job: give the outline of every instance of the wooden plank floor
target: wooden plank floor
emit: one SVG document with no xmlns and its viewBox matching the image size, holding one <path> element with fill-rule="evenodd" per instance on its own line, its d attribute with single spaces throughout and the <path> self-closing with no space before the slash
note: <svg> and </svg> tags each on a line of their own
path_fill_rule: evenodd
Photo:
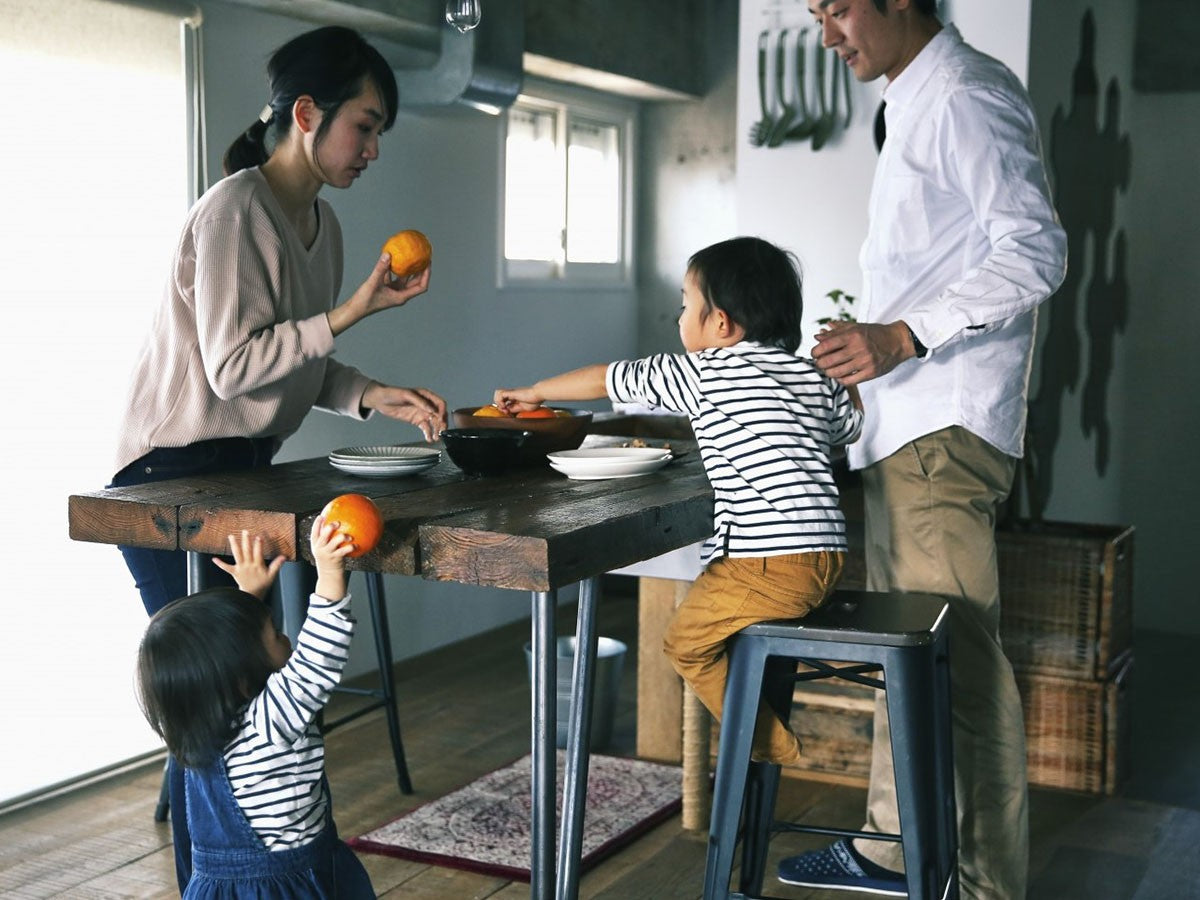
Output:
<svg viewBox="0 0 1200 900">
<path fill-rule="evenodd" d="M 1146 900 L 1200 898 L 1195 848 L 1200 838 L 1200 794 L 1195 777 L 1200 748 L 1195 680 L 1162 681 L 1186 674 L 1182 668 L 1200 650 L 1200 640 L 1182 639 L 1139 635 L 1135 717 L 1142 707 L 1152 714 L 1135 725 L 1134 778 L 1122 798 L 1102 798 L 1035 789 L 1031 797 L 1033 899 Z M 401 718 L 415 795 L 398 792 L 383 716 L 377 711 L 335 730 L 328 738 L 329 772 L 339 830 L 346 837 L 361 833 L 529 752 L 529 694 L 523 647 L 529 627 L 520 623 L 396 666 Z M 168 827 L 151 820 L 162 770 L 151 765 L 0 815 L 0 896 L 7 898 L 176 898 Z M 581 896 L 609 900 L 694 900 L 700 895 L 705 849 L 705 836 L 682 831 L 677 815 L 584 875 Z M 361 856 L 381 897 L 514 899 L 528 897 L 528 885 L 365 853 Z M 600 608 L 600 633 L 623 640 L 629 646 L 611 753 L 632 754 L 635 744 L 636 602 L 631 593 L 609 591 Z M 863 789 L 785 778 L 778 805 L 781 814 L 855 827 L 866 804 Z M 789 835 L 774 842 L 768 873 L 780 856 L 821 845 L 823 838 Z M 823 900 L 851 895 L 767 885 L 774 896 Z M 403 628 L 404 598 L 392 597 L 393 628 Z M 560 634 L 573 631 L 574 610 L 563 609 L 559 618 Z M 358 701 L 336 696 L 331 716 Z M 625 581 L 615 579 L 606 587 L 621 589 Z"/>
</svg>

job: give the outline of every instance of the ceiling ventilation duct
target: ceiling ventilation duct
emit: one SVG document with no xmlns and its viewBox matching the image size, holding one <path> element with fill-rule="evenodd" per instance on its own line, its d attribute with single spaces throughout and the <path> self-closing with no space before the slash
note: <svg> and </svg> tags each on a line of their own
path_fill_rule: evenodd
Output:
<svg viewBox="0 0 1200 900">
<path fill-rule="evenodd" d="M 394 68 L 400 93 L 400 105 L 405 108 L 443 106 L 462 103 L 494 113 L 513 104 L 522 87 L 525 34 L 524 0 L 482 0 L 481 24 L 464 34 L 444 22 L 444 0 L 232 0 L 242 5 L 266 10 L 321 24 L 338 24 L 356 28 L 372 39 Z"/>
<path fill-rule="evenodd" d="M 523 77 L 524 21 L 523 0 L 494 0 L 483 4 L 481 24 L 464 34 L 447 24 L 440 29 L 440 50 L 436 61 L 429 67 L 395 69 L 402 107 L 440 106 L 460 102 L 494 114 L 511 105 L 521 90 Z"/>
</svg>

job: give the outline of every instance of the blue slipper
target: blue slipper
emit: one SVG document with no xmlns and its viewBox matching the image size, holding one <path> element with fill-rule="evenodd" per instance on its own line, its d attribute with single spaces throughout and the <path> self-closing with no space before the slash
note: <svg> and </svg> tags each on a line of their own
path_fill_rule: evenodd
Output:
<svg viewBox="0 0 1200 900">
<path fill-rule="evenodd" d="M 780 860 L 778 868 L 778 880 L 786 884 L 808 887 L 855 891 L 888 896 L 907 897 L 907 881 L 903 874 L 884 869 L 859 855 L 846 840 L 841 840 L 822 850 L 812 851 Z"/>
</svg>

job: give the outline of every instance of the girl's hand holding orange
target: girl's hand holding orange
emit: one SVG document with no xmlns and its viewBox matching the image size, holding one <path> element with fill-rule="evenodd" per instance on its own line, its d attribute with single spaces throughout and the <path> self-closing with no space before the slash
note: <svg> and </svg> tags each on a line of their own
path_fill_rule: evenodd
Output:
<svg viewBox="0 0 1200 900">
<path fill-rule="evenodd" d="M 327 520 L 323 514 L 316 516 L 310 536 L 310 545 L 318 574 L 315 592 L 323 598 L 334 601 L 339 601 L 346 596 L 348 579 L 345 569 L 345 558 L 354 552 L 355 546 L 351 537 L 339 529 L 339 523 Z"/>
</svg>

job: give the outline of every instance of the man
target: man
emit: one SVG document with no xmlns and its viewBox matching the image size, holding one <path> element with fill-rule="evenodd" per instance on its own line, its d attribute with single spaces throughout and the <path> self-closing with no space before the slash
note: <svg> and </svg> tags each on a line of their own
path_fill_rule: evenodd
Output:
<svg viewBox="0 0 1200 900">
<path fill-rule="evenodd" d="M 1028 837 L 1024 732 L 1019 695 L 998 638 L 999 604 L 994 532 L 996 508 L 1007 497 L 1022 447 L 1037 307 L 1064 277 L 1066 239 L 1051 205 L 1032 106 L 1017 78 L 1006 67 L 965 44 L 955 28 L 937 20 L 934 0 L 808 0 L 824 40 L 863 83 L 885 76 L 886 133 L 870 197 L 868 234 L 860 255 L 864 276 L 862 323 L 835 323 L 819 334 L 812 356 L 823 370 L 847 385 L 859 385 L 867 414 L 861 439 L 849 448 L 851 466 L 864 472 L 868 587 L 935 593 L 950 601 L 954 741 L 962 897 L 1022 900 L 1026 890 Z M 905 896 L 902 851 L 898 843 L 858 839 L 781 861 L 779 879 L 789 883 Z M 866 831 L 899 832 L 886 708 L 878 701 Z"/>
</svg>

